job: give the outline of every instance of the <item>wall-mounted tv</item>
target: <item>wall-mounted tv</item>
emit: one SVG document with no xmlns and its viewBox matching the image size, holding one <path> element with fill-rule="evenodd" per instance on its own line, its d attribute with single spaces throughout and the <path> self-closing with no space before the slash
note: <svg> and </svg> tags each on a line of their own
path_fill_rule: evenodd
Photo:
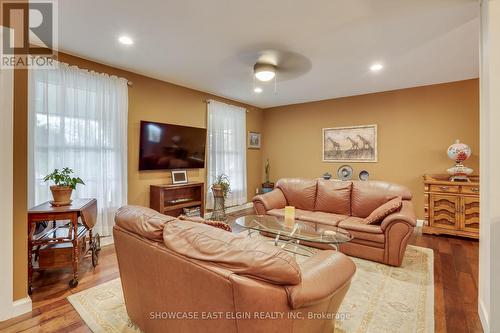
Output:
<svg viewBox="0 0 500 333">
<path fill-rule="evenodd" d="M 140 142 L 139 165 L 139 170 L 183 169 L 204 168 L 205 164 L 206 129 L 144 121 L 140 122 Z"/>
</svg>

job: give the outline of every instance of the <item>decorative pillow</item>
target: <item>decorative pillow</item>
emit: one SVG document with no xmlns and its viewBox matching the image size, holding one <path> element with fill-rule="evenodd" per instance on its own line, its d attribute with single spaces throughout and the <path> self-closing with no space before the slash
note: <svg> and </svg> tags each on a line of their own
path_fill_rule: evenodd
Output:
<svg viewBox="0 0 500 333">
<path fill-rule="evenodd" d="M 326 180 L 320 179 L 317 183 L 317 195 L 315 205 L 315 210 L 317 211 L 345 215 L 351 215 L 351 192 L 352 182 L 348 181 Z"/>
<path fill-rule="evenodd" d="M 182 215 L 178 217 L 181 220 L 183 220 L 197 223 L 201 223 L 214 227 L 230 232 L 232 232 L 232 230 L 230 226 L 226 223 L 218 221 L 215 221 L 207 220 L 201 217 L 190 217 Z"/>
<path fill-rule="evenodd" d="M 400 210 L 402 205 L 402 197 L 398 196 L 375 209 L 370 215 L 363 220 L 363 224 L 376 224 L 381 222 L 387 216 L 391 214 Z"/>
</svg>

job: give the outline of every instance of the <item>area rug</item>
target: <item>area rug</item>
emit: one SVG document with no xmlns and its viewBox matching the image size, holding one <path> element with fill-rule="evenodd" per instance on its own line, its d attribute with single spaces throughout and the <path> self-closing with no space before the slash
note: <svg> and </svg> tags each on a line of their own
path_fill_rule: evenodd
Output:
<svg viewBox="0 0 500 333">
<path fill-rule="evenodd" d="M 356 265 L 357 269 L 350 288 L 339 310 L 335 333 L 368 332 L 372 333 L 405 332 L 434 333 L 434 293 L 433 270 L 433 250 L 408 245 L 402 267 L 393 267 L 357 258 L 352 258 Z M 109 332 L 140 332 L 129 320 L 126 312 L 120 280 L 116 279 L 70 296 L 67 298 L 94 333 Z M 296 256 L 299 265 L 302 257 Z"/>
</svg>

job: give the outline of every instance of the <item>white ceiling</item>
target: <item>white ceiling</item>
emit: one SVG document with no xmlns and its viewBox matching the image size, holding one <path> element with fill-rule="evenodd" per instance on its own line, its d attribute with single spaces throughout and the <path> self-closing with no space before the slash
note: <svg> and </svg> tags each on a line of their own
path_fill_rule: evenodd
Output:
<svg viewBox="0 0 500 333">
<path fill-rule="evenodd" d="M 127 0 L 59 0 L 59 46 L 62 51 L 173 83 L 262 107 L 267 107 L 340 97 L 479 77 L 479 6 L 477 0 L 219 0 L 151 0 L 147 1 Z M 262 50 L 271 48 L 297 53 L 310 60 L 311 68 L 304 75 L 283 81 L 278 78 L 276 95 L 273 84 L 265 84 L 263 94 L 253 93 L 252 57 Z M 127 47 L 118 43 L 117 37 L 125 33 L 135 39 L 135 45 Z M 378 73 L 369 72 L 369 66 L 375 62 L 382 62 L 386 67 Z"/>
</svg>

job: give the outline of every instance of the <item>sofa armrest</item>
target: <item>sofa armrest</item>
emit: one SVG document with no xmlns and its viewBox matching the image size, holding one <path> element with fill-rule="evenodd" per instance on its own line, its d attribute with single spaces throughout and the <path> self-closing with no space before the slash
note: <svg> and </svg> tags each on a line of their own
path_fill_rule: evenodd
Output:
<svg viewBox="0 0 500 333">
<path fill-rule="evenodd" d="M 349 284 L 356 270 L 356 267 L 352 260 L 345 255 L 339 252 L 330 250 L 326 250 L 318 252 L 304 262 L 301 266 L 301 272 L 302 280 L 300 284 L 292 286 L 286 286 L 285 289 L 287 293 L 289 305 L 292 309 L 296 309 L 317 303 L 335 294 Z"/>
<path fill-rule="evenodd" d="M 403 200 L 401 209 L 397 212 L 391 214 L 384 218 L 381 224 L 381 229 L 384 231 L 392 224 L 396 222 L 404 222 L 409 224 L 410 226 L 415 227 L 416 225 L 416 217 L 413 206 L 412 202 L 407 200 Z"/>
<path fill-rule="evenodd" d="M 286 205 L 286 199 L 283 193 L 280 189 L 273 189 L 272 191 L 264 194 L 258 195 L 253 198 L 253 203 L 255 212 L 259 215 L 265 215 L 268 210 L 279 208 L 284 208 Z"/>
</svg>

